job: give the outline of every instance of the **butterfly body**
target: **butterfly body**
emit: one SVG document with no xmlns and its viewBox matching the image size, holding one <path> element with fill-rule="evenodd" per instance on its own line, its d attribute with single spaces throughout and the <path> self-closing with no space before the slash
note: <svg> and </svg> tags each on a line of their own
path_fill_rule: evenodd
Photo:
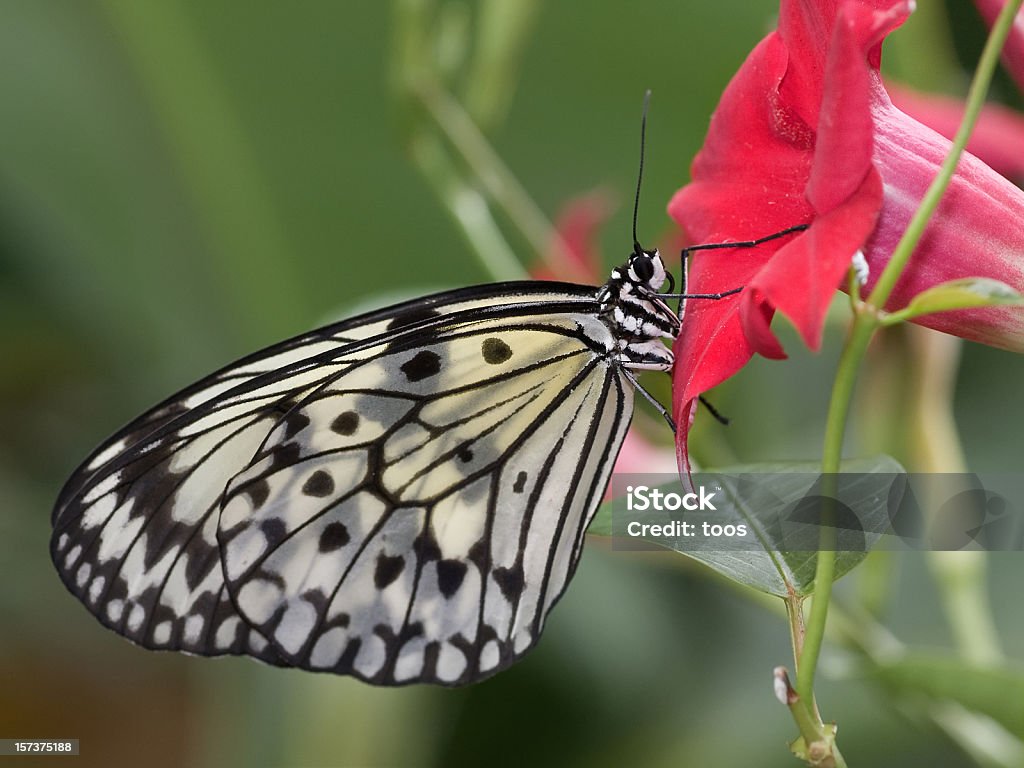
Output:
<svg viewBox="0 0 1024 768">
<path fill-rule="evenodd" d="M 658 254 L 638 248 L 601 288 L 557 283 L 506 283 L 437 294 L 329 326 L 251 355 L 171 397 L 107 440 L 71 475 L 54 508 L 51 555 L 66 586 L 103 624 L 145 647 L 211 655 L 249 655 L 272 664 L 339 673 L 386 686 L 422 682 L 456 685 L 483 679 L 513 663 L 536 643 L 548 614 L 576 569 L 586 528 L 599 504 L 632 413 L 634 370 L 669 370 L 673 355 L 660 339 L 674 339 L 680 321 L 657 295 L 667 276 Z"/>
</svg>

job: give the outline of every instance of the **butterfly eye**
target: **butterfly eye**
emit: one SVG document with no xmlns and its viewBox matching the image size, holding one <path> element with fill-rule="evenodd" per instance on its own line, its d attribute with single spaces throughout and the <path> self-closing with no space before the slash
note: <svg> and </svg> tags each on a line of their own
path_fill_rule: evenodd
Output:
<svg viewBox="0 0 1024 768">
<path fill-rule="evenodd" d="M 638 280 L 647 283 L 654 275 L 655 271 L 652 259 L 649 256 L 635 257 L 631 265 L 632 271 Z"/>
</svg>

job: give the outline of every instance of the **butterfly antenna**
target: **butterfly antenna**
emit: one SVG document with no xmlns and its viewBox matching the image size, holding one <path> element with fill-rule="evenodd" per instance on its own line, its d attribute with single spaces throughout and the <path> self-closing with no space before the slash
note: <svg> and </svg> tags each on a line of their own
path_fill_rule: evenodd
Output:
<svg viewBox="0 0 1024 768">
<path fill-rule="evenodd" d="M 645 92 L 643 105 L 641 127 L 640 156 L 638 178 L 635 196 L 632 226 L 632 232 L 634 243 L 634 252 L 638 254 L 643 253 L 643 249 L 638 240 L 637 233 L 638 211 L 644 164 L 646 123 L 651 94 L 651 90 L 649 89 Z"/>
</svg>

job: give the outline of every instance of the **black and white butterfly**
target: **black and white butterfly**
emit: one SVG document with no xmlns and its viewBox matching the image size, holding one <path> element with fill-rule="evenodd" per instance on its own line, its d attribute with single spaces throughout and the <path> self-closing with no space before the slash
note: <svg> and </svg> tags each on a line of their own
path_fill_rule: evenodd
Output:
<svg viewBox="0 0 1024 768">
<path fill-rule="evenodd" d="M 273 346 L 226 367 L 157 405 L 103 443 L 68 479 L 52 514 L 51 556 L 66 587 L 106 626 L 144 647 L 208 655 L 248 655 L 272 664 L 345 674 L 382 686 L 424 682 L 455 686 L 481 680 L 511 665 L 536 644 L 551 609 L 562 595 L 579 562 L 586 529 L 598 506 L 630 421 L 636 370 L 669 370 L 681 316 L 667 307 L 659 290 L 671 279 L 658 252 L 645 250 L 635 240 L 633 252 L 601 288 L 554 282 L 510 282 L 436 294 L 337 323 Z"/>
<path fill-rule="evenodd" d="M 673 339 L 680 321 L 657 294 L 667 276 L 659 253 L 637 249 L 601 289 L 562 283 L 528 282 L 504 283 L 437 294 L 344 321 L 282 343 L 239 361 L 177 394 L 131 423 L 100 446 L 66 483 L 53 514 L 52 557 L 66 586 L 107 626 L 145 647 L 208 655 L 247 654 L 274 664 L 347 674 L 378 684 L 429 682 L 457 685 L 485 678 L 514 662 L 536 643 L 549 611 L 563 592 L 579 560 L 585 531 L 602 497 L 632 413 L 634 370 L 668 370 L 673 356 L 660 339 Z"/>
</svg>

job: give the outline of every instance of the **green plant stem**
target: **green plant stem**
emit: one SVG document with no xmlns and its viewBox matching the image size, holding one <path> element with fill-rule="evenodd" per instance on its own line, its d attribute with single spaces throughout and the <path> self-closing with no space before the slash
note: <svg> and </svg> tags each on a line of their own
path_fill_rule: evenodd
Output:
<svg viewBox="0 0 1024 768">
<path fill-rule="evenodd" d="M 856 315 L 840 359 L 829 405 L 822 462 L 822 472 L 829 475 L 839 472 L 845 426 L 860 365 L 876 326 L 876 314 L 862 310 Z M 814 700 L 814 676 L 822 644 L 834 574 L 835 558 L 831 548 L 824 545 L 818 555 L 813 599 L 797 670 L 796 691 L 809 708 Z M 827 545 L 829 535 L 834 539 L 835 529 L 826 525 L 822 527 L 823 544 Z"/>
<path fill-rule="evenodd" d="M 822 472 L 827 473 L 839 472 L 843 440 L 857 373 L 872 336 L 879 324 L 880 315 L 955 172 L 960 158 L 980 113 L 1000 51 L 1016 14 L 1024 0 L 1011 0 L 1002 10 L 992 29 L 971 84 L 964 116 L 949 153 L 928 189 L 866 302 L 854 302 L 855 317 L 839 363 L 829 406 L 822 460 Z M 820 550 L 817 560 L 814 597 L 799 658 L 796 690 L 808 710 L 813 706 L 814 677 L 824 635 L 835 565 L 834 552 Z M 823 525 L 823 538 L 828 527 Z"/>
<path fill-rule="evenodd" d="M 962 343 L 958 338 L 908 326 L 906 334 L 914 372 L 908 398 L 911 441 L 911 466 L 917 471 L 936 473 L 965 473 L 966 465 L 953 413 L 952 402 Z M 993 664 L 1002 660 L 1002 652 L 991 609 L 986 582 L 988 557 L 984 551 L 939 551 L 928 553 L 929 564 L 943 601 L 943 606 L 957 647 L 964 658 L 978 664 Z M 946 485 L 941 492 L 943 496 L 959 491 L 963 482 L 956 474 L 944 478 Z M 926 499 L 929 509 L 935 506 Z"/>
</svg>

